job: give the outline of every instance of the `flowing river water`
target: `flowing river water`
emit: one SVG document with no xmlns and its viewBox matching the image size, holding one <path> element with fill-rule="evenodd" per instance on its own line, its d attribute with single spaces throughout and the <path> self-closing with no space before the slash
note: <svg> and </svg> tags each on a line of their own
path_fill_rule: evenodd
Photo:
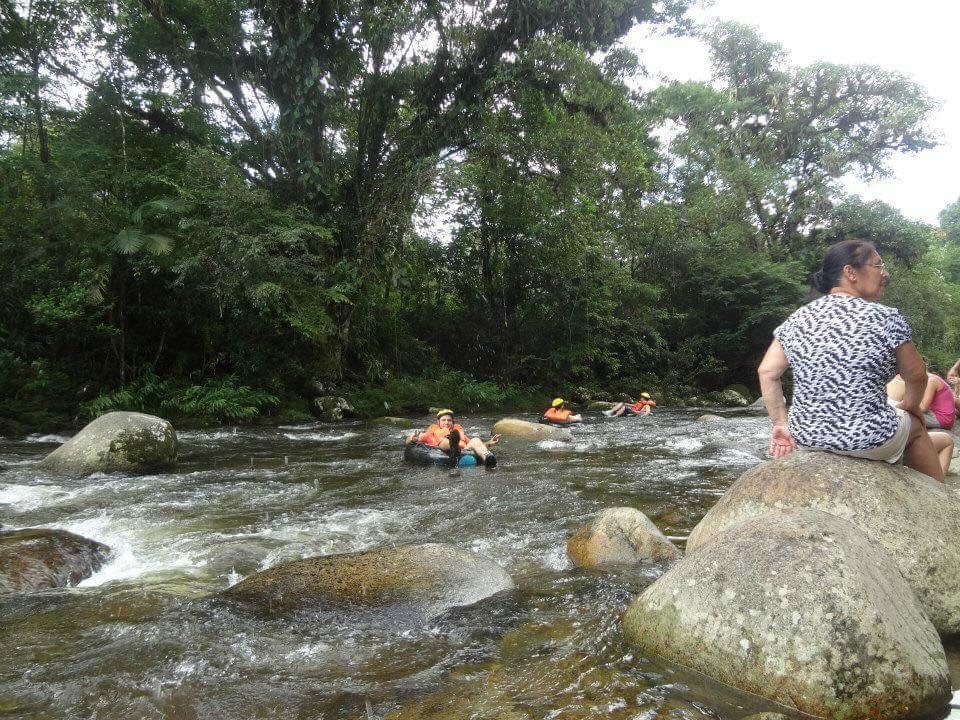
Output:
<svg viewBox="0 0 960 720">
<path fill-rule="evenodd" d="M 108 544 L 114 550 L 111 562 L 76 588 L 0 598 L 0 718 L 268 718 L 494 720 L 613 718 L 618 720 L 741 718 L 773 706 L 637 652 L 622 639 L 618 618 L 632 598 L 665 570 L 656 566 L 605 573 L 573 569 L 564 552 L 567 536 L 603 508 L 631 505 L 647 514 L 679 546 L 705 512 L 743 471 L 762 461 L 769 430 L 767 418 L 730 412 L 724 421 L 698 422 L 701 411 L 661 409 L 649 418 L 609 420 L 591 416 L 571 443 L 503 441 L 496 451 L 501 462 L 494 471 L 411 467 L 401 462 L 402 429 L 360 422 L 179 432 L 182 459 L 173 472 L 135 477 L 98 475 L 75 481 L 43 476 L 33 465 L 66 438 L 36 435 L 21 441 L 0 440 L 0 522 L 13 527 L 59 527 Z M 387 615 L 312 611 L 271 617 L 224 604 L 217 593 L 258 570 L 298 558 L 418 542 L 444 542 L 475 550 L 509 570 L 518 588 L 436 618 L 426 625 Z M 468 433 L 486 436 L 496 417 L 462 419 Z M 947 652 L 958 684 L 957 652 Z"/>
</svg>

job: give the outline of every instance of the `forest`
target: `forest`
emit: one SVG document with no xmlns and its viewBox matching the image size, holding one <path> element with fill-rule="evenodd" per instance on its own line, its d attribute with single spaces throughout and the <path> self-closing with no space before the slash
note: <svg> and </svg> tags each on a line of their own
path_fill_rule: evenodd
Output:
<svg viewBox="0 0 960 720">
<path fill-rule="evenodd" d="M 913 326 L 915 342 L 931 363 L 949 366 L 960 352 L 960 200 L 943 209 L 938 227 L 906 218 L 894 207 L 848 194 L 842 179 L 885 177 L 896 154 L 924 152 L 938 144 L 929 124 L 935 101 L 909 77 L 873 65 L 794 64 L 782 48 L 742 24 L 691 27 L 685 0 L 527 0 L 363 2 L 356 0 L 0 0 L 0 434 L 77 426 L 110 409 L 143 410 L 186 423 L 282 422 L 306 417 L 317 394 L 343 395 L 364 416 L 423 411 L 438 401 L 468 410 L 541 402 L 554 394 L 649 391 L 675 399 L 736 384 L 756 388 L 756 365 L 776 326 L 808 296 L 807 280 L 827 244 L 852 235 L 873 241 L 892 271 L 885 302 L 900 308 Z M 644 84 L 644 64 L 623 38 L 638 23 L 669 33 L 699 33 L 709 45 L 714 79 L 708 83 Z"/>
</svg>

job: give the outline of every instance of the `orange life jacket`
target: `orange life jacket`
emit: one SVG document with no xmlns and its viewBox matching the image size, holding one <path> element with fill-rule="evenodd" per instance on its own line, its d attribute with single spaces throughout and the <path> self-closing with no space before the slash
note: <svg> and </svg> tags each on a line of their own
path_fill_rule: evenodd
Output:
<svg viewBox="0 0 960 720">
<path fill-rule="evenodd" d="M 651 409 L 656 406 L 656 402 L 653 400 L 647 400 L 642 398 L 629 407 L 635 412 L 640 412 L 644 406 L 649 406 Z"/>
<path fill-rule="evenodd" d="M 435 422 L 423 433 L 419 437 L 419 442 L 432 446 L 439 446 L 442 439 L 447 438 L 450 432 L 455 429 L 459 431 L 461 438 L 459 445 L 461 449 L 466 447 L 469 439 L 464 430 L 459 424 L 455 424 L 449 429 L 443 429 Z"/>
<path fill-rule="evenodd" d="M 553 422 L 562 423 L 568 423 L 570 416 L 573 414 L 572 410 L 563 408 L 556 408 L 552 407 L 544 412 L 544 418 Z"/>
</svg>

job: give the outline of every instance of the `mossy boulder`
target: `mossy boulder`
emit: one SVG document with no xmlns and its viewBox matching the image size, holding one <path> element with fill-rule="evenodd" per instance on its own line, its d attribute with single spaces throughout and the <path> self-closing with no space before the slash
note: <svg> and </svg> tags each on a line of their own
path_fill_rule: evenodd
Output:
<svg viewBox="0 0 960 720">
<path fill-rule="evenodd" d="M 960 498 L 946 486 L 909 468 L 822 452 L 798 450 L 785 457 L 766 462 L 749 470 L 739 478 L 693 530 L 687 542 L 687 553 L 696 553 L 716 535 L 747 518 L 783 508 L 814 508 L 849 521 L 871 542 L 882 547 L 906 579 L 938 630 L 945 635 L 960 634 L 960 527 Z"/>
<path fill-rule="evenodd" d="M 912 590 L 883 548 L 847 521 L 813 509 L 785 509 L 751 517 L 728 528 L 682 560 L 643 592 L 628 609 L 622 622 L 627 639 L 645 651 L 693 669 L 722 682 L 817 717 L 872 720 L 928 717 L 943 712 L 951 696 L 949 670 L 937 632 Z"/>
<path fill-rule="evenodd" d="M 311 410 L 316 416 L 325 421 L 330 422 L 337 422 L 341 421 L 346 417 L 352 417 L 355 413 L 355 409 L 345 398 L 331 395 L 315 397 L 311 405 Z"/>
<path fill-rule="evenodd" d="M 30 528 L 26 529 L 0 531 L 0 594 L 36 592 L 47 589 L 73 586 L 100 569 L 110 556 L 109 547 L 93 540 L 62 530 Z"/>
<path fill-rule="evenodd" d="M 492 560 L 455 546 L 432 543 L 385 548 L 365 552 L 314 557 L 282 564 L 251 576 L 224 592 L 226 598 L 258 606 L 266 610 L 287 610 L 301 608 L 333 609 L 352 606 L 375 607 L 402 606 L 418 615 L 432 617 L 452 607 L 469 605 L 496 593 L 514 587 L 510 575 Z"/>
<path fill-rule="evenodd" d="M 710 392 L 705 396 L 705 400 L 712 405 L 727 407 L 746 407 L 750 405 L 750 401 L 747 396 L 741 394 L 735 390 L 728 388 L 723 390 Z"/>
<path fill-rule="evenodd" d="M 594 411 L 600 411 L 612 409 L 617 403 L 612 402 L 600 401 L 593 401 L 587 406 L 587 410 Z"/>
<path fill-rule="evenodd" d="M 598 568 L 621 565 L 631 565 L 654 561 L 675 560 L 681 553 L 641 511 L 629 507 L 616 507 L 603 510 L 585 526 L 578 529 L 567 541 L 567 554 L 577 567 Z"/>
<path fill-rule="evenodd" d="M 80 477 L 97 472 L 147 473 L 173 466 L 176 461 L 178 444 L 177 435 L 171 423 L 159 417 L 136 412 L 111 412 L 97 418 L 41 461 L 37 467 L 48 473 Z"/>
<path fill-rule="evenodd" d="M 573 441 L 573 435 L 569 429 L 540 423 L 535 423 L 513 418 L 504 418 L 495 423 L 492 429 L 492 433 L 514 438 L 536 442 L 546 440 Z"/>
</svg>

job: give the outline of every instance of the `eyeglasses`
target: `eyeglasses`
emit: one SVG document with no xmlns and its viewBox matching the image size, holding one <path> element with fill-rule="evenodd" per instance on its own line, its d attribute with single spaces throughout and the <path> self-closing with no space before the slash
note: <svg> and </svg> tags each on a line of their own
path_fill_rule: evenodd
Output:
<svg viewBox="0 0 960 720">
<path fill-rule="evenodd" d="M 881 262 L 875 264 L 873 263 L 867 263 L 867 266 L 879 269 L 883 272 L 887 272 L 887 264 L 883 261 L 879 261 Z"/>
</svg>

